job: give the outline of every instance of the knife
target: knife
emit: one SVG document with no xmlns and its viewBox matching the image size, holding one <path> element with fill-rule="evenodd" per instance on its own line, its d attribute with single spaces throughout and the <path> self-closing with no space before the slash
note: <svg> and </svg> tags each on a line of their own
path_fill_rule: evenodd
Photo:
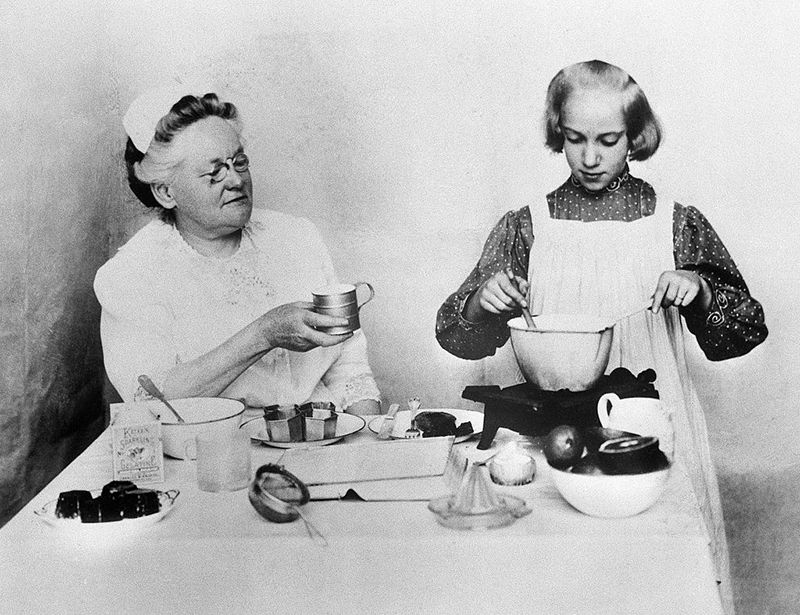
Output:
<svg viewBox="0 0 800 615">
<path fill-rule="evenodd" d="M 380 428 L 378 435 L 378 439 L 390 439 L 394 424 L 395 415 L 399 408 L 399 404 L 395 403 L 390 405 L 388 412 L 385 416 Z"/>
</svg>

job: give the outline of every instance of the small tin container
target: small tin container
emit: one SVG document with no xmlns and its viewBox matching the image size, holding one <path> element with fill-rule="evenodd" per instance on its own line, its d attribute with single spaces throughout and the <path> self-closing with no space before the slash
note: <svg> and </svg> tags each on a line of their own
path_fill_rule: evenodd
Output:
<svg viewBox="0 0 800 615">
<path fill-rule="evenodd" d="M 336 433 L 337 421 L 338 416 L 335 411 L 335 405 L 329 402 L 308 402 L 299 407 L 299 412 L 304 418 L 305 441 L 314 441 L 326 439 L 334 437 Z"/>
<path fill-rule="evenodd" d="M 277 442 L 300 442 L 304 440 L 305 435 L 303 415 L 298 412 L 297 406 L 269 406 L 264 409 L 264 416 L 267 430 L 270 440 Z"/>
<path fill-rule="evenodd" d="M 319 329 L 331 335 L 341 335 L 353 332 L 360 329 L 359 310 L 374 298 L 374 288 L 367 282 L 358 282 L 354 284 L 335 284 L 312 291 L 312 298 L 314 309 L 317 313 L 346 318 L 349 324 L 343 326 L 323 327 Z M 368 287 L 369 297 L 359 304 L 358 297 L 358 289 L 362 286 Z"/>
</svg>

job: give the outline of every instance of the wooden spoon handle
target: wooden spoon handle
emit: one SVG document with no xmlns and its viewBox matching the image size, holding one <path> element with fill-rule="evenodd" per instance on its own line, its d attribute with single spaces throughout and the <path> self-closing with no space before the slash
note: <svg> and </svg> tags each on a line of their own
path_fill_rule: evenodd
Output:
<svg viewBox="0 0 800 615">
<path fill-rule="evenodd" d="M 535 329 L 537 328 L 534 320 L 528 308 L 526 307 L 522 307 L 522 313 L 525 320 L 526 324 L 529 329 Z"/>
</svg>

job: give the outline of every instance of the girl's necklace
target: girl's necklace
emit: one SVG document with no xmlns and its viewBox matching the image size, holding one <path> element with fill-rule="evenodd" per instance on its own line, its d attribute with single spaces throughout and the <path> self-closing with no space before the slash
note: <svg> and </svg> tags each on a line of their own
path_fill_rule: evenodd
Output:
<svg viewBox="0 0 800 615">
<path fill-rule="evenodd" d="M 587 193 L 592 195 L 596 195 L 605 192 L 612 193 L 618 190 L 622 185 L 628 181 L 630 177 L 627 168 L 622 174 L 613 180 L 603 189 L 596 191 L 589 190 L 584 186 L 579 181 L 574 175 L 570 175 L 570 180 L 573 186 L 581 189 Z"/>
</svg>

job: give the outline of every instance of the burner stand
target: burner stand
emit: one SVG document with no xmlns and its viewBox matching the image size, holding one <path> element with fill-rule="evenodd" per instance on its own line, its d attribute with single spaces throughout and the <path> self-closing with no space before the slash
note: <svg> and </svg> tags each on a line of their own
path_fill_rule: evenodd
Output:
<svg viewBox="0 0 800 615">
<path fill-rule="evenodd" d="M 600 425 L 597 413 L 597 402 L 602 395 L 608 392 L 615 392 L 620 398 L 631 397 L 659 397 L 653 383 L 656 374 L 651 368 L 635 376 L 625 368 L 617 368 L 611 374 L 603 376 L 595 387 L 589 390 L 576 392 L 568 390 L 548 391 L 539 389 L 528 383 L 519 384 L 503 389 L 495 385 L 467 386 L 462 393 L 462 398 L 484 403 L 484 422 L 481 436 L 477 449 L 484 450 L 490 448 L 499 428 L 504 427 L 524 435 L 542 436 L 558 425 L 567 424 L 582 428 Z"/>
</svg>

